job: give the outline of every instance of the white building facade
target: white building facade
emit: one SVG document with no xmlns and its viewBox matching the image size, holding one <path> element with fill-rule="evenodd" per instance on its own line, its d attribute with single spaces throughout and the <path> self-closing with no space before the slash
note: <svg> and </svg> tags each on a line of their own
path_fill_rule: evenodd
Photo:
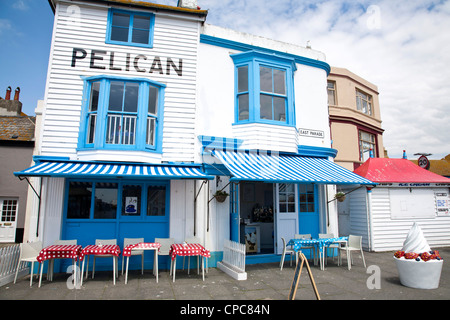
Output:
<svg viewBox="0 0 450 320">
<path fill-rule="evenodd" d="M 371 183 L 332 163 L 337 151 L 331 148 L 326 89 L 329 66 L 321 52 L 205 24 L 207 12 L 196 8 L 176 7 L 134 1 L 76 1 L 50 0 L 55 16 L 40 136 L 40 148 L 34 166 L 15 175 L 41 178 L 35 189 L 40 198 L 35 203 L 24 240 L 42 240 L 46 246 L 58 239 L 76 239 L 83 247 L 99 239 L 115 239 L 122 246 L 124 238 L 144 237 L 146 242 L 152 242 L 157 238 L 173 238 L 177 243 L 194 236 L 211 251 L 210 266 L 221 260 L 224 239 L 246 243 L 250 262 L 279 261 L 281 252 L 281 237 L 290 239 L 296 234 L 338 233 L 336 205 L 327 201 L 336 184 Z M 230 195 L 222 204 L 213 197 L 218 189 Z M 150 268 L 154 258 L 147 256 L 145 264 Z"/>
</svg>

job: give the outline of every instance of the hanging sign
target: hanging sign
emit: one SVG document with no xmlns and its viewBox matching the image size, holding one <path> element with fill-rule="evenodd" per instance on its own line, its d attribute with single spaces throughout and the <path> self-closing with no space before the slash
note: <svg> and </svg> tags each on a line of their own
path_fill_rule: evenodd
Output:
<svg viewBox="0 0 450 320">
<path fill-rule="evenodd" d="M 430 163 L 427 157 L 423 155 L 418 159 L 418 164 L 421 168 L 426 169 L 428 170 L 430 166 Z"/>
</svg>

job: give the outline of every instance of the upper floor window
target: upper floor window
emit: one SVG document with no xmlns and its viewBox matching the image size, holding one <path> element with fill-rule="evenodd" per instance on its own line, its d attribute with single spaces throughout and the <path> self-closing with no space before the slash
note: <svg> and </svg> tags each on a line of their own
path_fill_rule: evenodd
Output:
<svg viewBox="0 0 450 320">
<path fill-rule="evenodd" d="M 373 152 L 373 156 L 376 157 L 376 149 L 377 151 L 376 144 L 376 136 L 373 134 L 367 132 L 361 131 L 359 131 L 359 139 L 360 157 L 360 161 L 364 162 L 370 158 L 370 153 Z"/>
<path fill-rule="evenodd" d="M 336 82 L 334 81 L 328 81 L 327 84 L 328 101 L 328 105 L 333 105 L 331 106 L 337 105 L 336 100 Z"/>
<path fill-rule="evenodd" d="M 235 103 L 236 107 L 235 118 L 235 123 L 244 123 L 253 122 L 268 123 L 282 125 L 295 125 L 293 93 L 293 72 L 296 70 L 294 61 L 290 59 L 273 55 L 269 55 L 253 51 L 245 53 L 233 55 L 232 57 L 236 66 L 236 98 Z"/>
<path fill-rule="evenodd" d="M 365 93 L 357 89 L 356 90 L 356 98 L 357 110 L 358 110 L 368 115 L 372 116 L 372 96 Z"/>
<path fill-rule="evenodd" d="M 136 12 L 132 12 L 114 9 L 110 9 L 108 17 L 106 40 L 107 43 L 129 45 L 135 46 L 152 47 L 153 45 L 153 37 L 154 15 L 150 13 Z"/>
<path fill-rule="evenodd" d="M 125 79 L 114 77 L 103 76 L 99 77 L 93 77 L 85 79 L 87 96 L 85 100 L 86 104 L 83 109 L 79 144 L 79 148 L 110 149 L 143 150 L 161 151 L 161 143 L 158 143 L 162 133 L 162 98 L 164 85 L 144 79 Z"/>
</svg>

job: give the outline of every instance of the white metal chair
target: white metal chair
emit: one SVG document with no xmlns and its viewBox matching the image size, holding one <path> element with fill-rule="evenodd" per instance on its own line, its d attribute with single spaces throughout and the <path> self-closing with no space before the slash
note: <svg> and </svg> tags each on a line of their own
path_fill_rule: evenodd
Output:
<svg viewBox="0 0 450 320">
<path fill-rule="evenodd" d="M 118 275 L 118 268 L 117 257 L 113 255 L 107 255 L 101 254 L 103 255 L 94 255 L 93 268 L 92 275 L 92 279 L 94 279 L 96 257 L 103 257 L 101 258 L 108 257 L 112 257 L 113 259 L 113 282 L 115 286 L 115 279 Z M 96 239 L 95 244 L 97 245 L 101 244 L 102 245 L 117 245 L 117 240 L 115 239 Z"/>
<path fill-rule="evenodd" d="M 168 256 L 169 254 L 171 245 L 175 243 L 174 239 L 172 238 L 155 238 L 155 243 L 160 243 L 161 245 L 158 252 L 158 259 L 159 257 L 160 256 L 166 255 Z M 171 261 L 170 270 L 170 275 L 172 271 L 172 259 Z"/>
<path fill-rule="evenodd" d="M 313 245 L 309 246 L 303 246 L 301 247 L 301 251 L 303 251 L 305 249 L 310 250 L 313 254 L 314 263 L 316 264 L 316 247 Z M 311 239 L 311 234 L 295 234 L 294 237 L 294 239 Z"/>
<path fill-rule="evenodd" d="M 333 259 L 333 261 L 335 256 L 334 253 L 336 249 L 338 250 L 341 244 L 333 243 L 324 248 L 324 261 L 325 265 L 327 262 L 328 253 L 328 249 L 331 249 Z M 319 238 L 334 238 L 334 234 L 331 233 L 327 234 L 319 233 Z"/>
<path fill-rule="evenodd" d="M 280 270 L 284 269 L 283 268 L 285 257 L 286 253 L 290 255 L 290 266 L 292 266 L 292 257 L 294 254 L 296 262 L 297 260 L 297 253 L 294 249 L 286 247 L 286 240 L 282 237 L 281 237 L 283 244 L 283 250 L 282 257 L 280 263 Z"/>
<path fill-rule="evenodd" d="M 353 260 L 351 254 L 352 251 L 360 251 L 364 266 L 366 269 L 366 266 L 362 248 L 362 236 L 349 235 L 348 240 L 348 241 L 345 247 L 339 247 L 339 252 L 338 263 L 340 266 L 341 260 L 341 254 L 340 256 L 341 251 L 345 251 L 347 256 L 348 270 L 352 269 L 351 268 L 351 264 Z"/>
<path fill-rule="evenodd" d="M 32 282 L 34 270 L 34 262 L 37 262 L 37 257 L 42 249 L 43 248 L 41 240 L 36 242 L 28 243 L 21 243 L 20 246 L 20 255 L 15 275 L 14 282 L 15 284 L 17 279 L 19 268 L 19 267 L 22 261 L 29 262 L 31 262 L 31 270 L 30 283 L 30 287 L 32 286 Z"/>
<path fill-rule="evenodd" d="M 125 247 L 129 245 L 136 244 L 144 242 L 144 238 L 124 238 L 124 242 L 123 249 L 125 249 Z M 144 250 L 132 250 L 131 252 L 131 256 L 140 255 L 141 255 L 141 274 L 145 273 L 144 272 Z M 124 263 L 125 257 L 123 257 L 122 260 L 122 276 L 124 273 Z"/>
<path fill-rule="evenodd" d="M 54 245 L 77 245 L 77 240 L 75 239 L 73 240 L 59 240 L 55 241 Z"/>
</svg>

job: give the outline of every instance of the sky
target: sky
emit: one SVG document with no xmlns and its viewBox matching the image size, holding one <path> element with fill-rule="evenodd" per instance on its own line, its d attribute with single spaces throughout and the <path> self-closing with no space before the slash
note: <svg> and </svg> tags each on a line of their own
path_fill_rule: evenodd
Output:
<svg viewBox="0 0 450 320">
<path fill-rule="evenodd" d="M 431 153 L 430 159 L 441 159 L 450 153 L 450 19 L 450 1 L 416 0 L 405 1 L 385 0 L 376 1 L 330 0 L 315 1 L 311 0 L 197 0 L 201 9 L 208 10 L 207 23 L 302 46 L 310 44 L 312 48 L 325 53 L 327 64 L 347 69 L 377 86 L 379 93 L 384 145 L 390 158 L 401 158 L 404 149 L 409 159 L 417 159 L 416 153 Z M 53 23 L 53 14 L 47 0 L 0 0 L 0 96 L 4 97 L 7 87 L 11 85 L 13 97 L 16 86 L 21 88 L 20 99 L 24 105 L 22 111 L 29 115 L 34 115 L 37 101 L 44 98 Z M 176 6 L 178 0 L 156 0 L 152 2 Z"/>
</svg>

